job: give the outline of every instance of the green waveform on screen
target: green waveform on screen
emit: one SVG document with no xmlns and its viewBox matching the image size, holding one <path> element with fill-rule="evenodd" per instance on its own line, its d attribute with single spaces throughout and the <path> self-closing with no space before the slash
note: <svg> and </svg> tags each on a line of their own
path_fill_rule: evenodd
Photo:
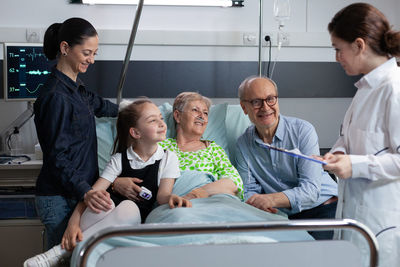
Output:
<svg viewBox="0 0 400 267">
<path fill-rule="evenodd" d="M 36 70 L 33 70 L 26 72 L 31 75 L 46 75 L 50 74 L 50 72 L 46 70 L 44 71 Z"/>
<path fill-rule="evenodd" d="M 40 49 L 37 49 L 33 48 L 32 52 L 30 53 L 26 53 L 26 56 L 29 58 L 31 58 L 31 61 L 34 61 L 36 57 L 44 57 L 47 61 L 47 59 L 44 53 L 41 52 L 37 53 L 38 50 L 40 51 Z M 25 49 L 21 49 L 20 52 L 25 52 Z"/>
<path fill-rule="evenodd" d="M 27 89 L 25 90 L 31 94 L 33 94 L 37 92 L 40 88 L 41 87 L 45 84 L 39 83 L 41 84 L 37 84 L 39 85 L 33 90 L 29 90 L 29 88 L 25 88 Z"/>
</svg>

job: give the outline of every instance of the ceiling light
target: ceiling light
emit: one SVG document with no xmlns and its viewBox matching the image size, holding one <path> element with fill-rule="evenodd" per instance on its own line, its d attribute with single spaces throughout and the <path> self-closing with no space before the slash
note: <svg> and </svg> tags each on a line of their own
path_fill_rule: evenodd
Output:
<svg viewBox="0 0 400 267">
<path fill-rule="evenodd" d="M 228 7 L 233 6 L 237 4 L 237 2 L 241 2 L 243 1 L 221 0 L 145 0 L 144 3 L 146 5 L 161 5 L 166 6 L 164 5 L 175 6 L 217 6 Z M 105 4 L 126 5 L 137 5 L 139 0 L 81 0 L 83 4 Z"/>
</svg>

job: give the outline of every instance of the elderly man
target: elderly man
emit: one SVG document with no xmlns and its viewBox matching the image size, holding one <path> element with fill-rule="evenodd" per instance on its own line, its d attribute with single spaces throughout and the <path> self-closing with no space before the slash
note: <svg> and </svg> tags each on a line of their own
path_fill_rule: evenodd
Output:
<svg viewBox="0 0 400 267">
<path fill-rule="evenodd" d="M 265 77 L 249 77 L 243 81 L 239 88 L 240 105 L 253 124 L 238 138 L 236 158 L 236 164 L 245 186 L 245 196 L 247 203 L 257 208 L 270 212 L 276 213 L 278 208 L 289 215 L 289 219 L 311 219 L 334 218 L 337 204 L 337 184 L 322 168 L 319 163 L 296 157 L 268 148 L 264 144 L 269 144 L 279 148 L 292 149 L 297 148 L 305 155 L 319 155 L 318 138 L 314 127 L 309 123 L 301 119 L 279 115 L 278 91 L 275 82 Z M 317 231 L 309 233 L 316 239 L 331 239 L 334 231 Z"/>
</svg>

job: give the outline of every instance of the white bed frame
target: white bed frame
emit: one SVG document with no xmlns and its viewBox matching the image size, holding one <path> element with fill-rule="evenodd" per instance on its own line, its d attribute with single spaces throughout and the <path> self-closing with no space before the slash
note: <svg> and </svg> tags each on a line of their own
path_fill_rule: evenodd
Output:
<svg viewBox="0 0 400 267">
<path fill-rule="evenodd" d="M 98 261 L 95 267 L 112 266 L 122 267 L 127 266 L 163 266 L 186 267 L 215 266 L 221 267 L 228 266 L 270 266 L 277 267 L 300 266 L 315 267 L 319 266 L 330 267 L 354 267 L 361 266 L 361 256 L 358 248 L 348 241 L 338 240 L 328 240 L 326 241 L 304 241 L 282 242 L 242 244 L 206 245 L 189 245 L 145 247 L 118 247 L 105 252 Z M 365 225 L 353 220 L 345 219 L 343 220 L 299 220 L 268 222 L 233 223 L 225 224 L 216 223 L 204 224 L 189 224 L 181 225 L 169 224 L 149 225 L 145 224 L 133 227 L 105 229 L 89 239 L 81 248 L 78 254 L 77 266 L 86 267 L 89 255 L 94 250 L 95 246 L 104 240 L 112 237 L 131 236 L 193 234 L 202 234 L 236 232 L 273 231 L 316 230 L 348 229 L 359 232 L 366 240 L 370 249 L 370 267 L 376 267 L 378 262 L 378 243 L 371 231 Z"/>
</svg>

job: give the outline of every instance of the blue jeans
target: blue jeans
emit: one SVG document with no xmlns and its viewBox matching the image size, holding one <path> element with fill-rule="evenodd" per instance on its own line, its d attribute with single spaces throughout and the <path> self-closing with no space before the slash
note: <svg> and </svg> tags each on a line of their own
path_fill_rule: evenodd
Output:
<svg viewBox="0 0 400 267">
<path fill-rule="evenodd" d="M 77 200 L 69 199 L 65 198 L 59 195 L 54 196 L 36 196 L 35 201 L 37 212 L 42 222 L 45 226 L 47 239 L 47 249 L 51 248 L 56 245 L 60 244 L 63 234 L 67 226 L 70 217 L 74 209 L 77 204 Z"/>
<path fill-rule="evenodd" d="M 326 205 L 322 204 L 318 206 L 308 210 L 305 210 L 299 213 L 295 214 L 289 216 L 289 219 L 334 219 L 335 217 L 336 210 L 337 206 L 337 201 L 334 202 Z M 333 230 L 331 231 L 308 231 L 310 235 L 311 235 L 317 240 L 327 240 L 332 239 L 334 233 Z"/>
</svg>

